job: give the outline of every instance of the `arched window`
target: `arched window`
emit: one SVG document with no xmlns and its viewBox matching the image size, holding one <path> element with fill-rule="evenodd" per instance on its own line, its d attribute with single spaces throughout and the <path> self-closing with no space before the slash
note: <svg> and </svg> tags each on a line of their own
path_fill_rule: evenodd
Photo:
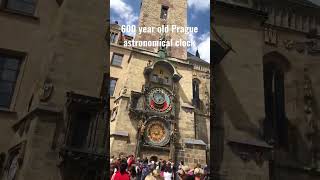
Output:
<svg viewBox="0 0 320 180">
<path fill-rule="evenodd" d="M 263 72 L 264 70 L 264 82 L 265 104 L 265 113 L 266 117 L 264 123 L 264 134 L 265 138 L 269 143 L 274 144 L 279 147 L 287 147 L 288 137 L 288 121 L 286 116 L 285 107 L 285 97 L 284 76 L 285 70 L 282 65 L 275 62 L 277 61 L 268 61 L 264 63 Z M 268 56 L 267 58 L 273 58 L 277 59 L 277 57 Z"/>
<path fill-rule="evenodd" d="M 199 93 L 200 89 L 199 88 L 200 81 L 198 79 L 194 79 L 192 83 L 193 91 L 193 104 L 196 108 L 200 108 L 200 102 Z"/>
</svg>

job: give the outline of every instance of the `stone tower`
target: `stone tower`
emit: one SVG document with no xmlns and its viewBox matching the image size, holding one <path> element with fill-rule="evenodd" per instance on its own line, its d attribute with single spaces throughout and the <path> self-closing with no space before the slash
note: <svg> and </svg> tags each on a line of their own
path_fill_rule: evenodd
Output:
<svg viewBox="0 0 320 180">
<path fill-rule="evenodd" d="M 141 5 L 139 24 L 139 27 L 160 27 L 163 25 L 171 27 L 173 25 L 184 27 L 188 26 L 187 25 L 187 0 L 160 0 L 156 1 L 152 0 L 142 0 Z M 187 51 L 186 47 L 168 47 L 169 56 L 185 60 L 187 59 Z M 136 41 L 156 41 L 160 39 L 161 33 L 156 32 L 154 33 L 144 33 L 136 35 Z M 180 40 L 185 41 L 188 37 L 183 33 L 171 33 L 171 28 L 167 34 L 166 32 L 166 40 L 171 40 L 176 41 Z M 158 52 L 158 47 L 143 47 L 143 48 L 154 52 Z"/>
</svg>

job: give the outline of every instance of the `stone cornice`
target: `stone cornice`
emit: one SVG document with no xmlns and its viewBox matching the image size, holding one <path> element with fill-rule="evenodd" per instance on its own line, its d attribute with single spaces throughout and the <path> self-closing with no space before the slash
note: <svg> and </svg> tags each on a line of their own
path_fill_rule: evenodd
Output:
<svg viewBox="0 0 320 180">
<path fill-rule="evenodd" d="M 255 17 L 260 19 L 264 21 L 268 18 L 268 14 L 262 11 L 257 10 L 247 7 L 240 6 L 238 5 L 228 3 L 220 1 L 216 1 L 216 7 L 214 8 L 226 8 L 230 10 L 235 13 L 246 14 L 253 15 Z"/>
<path fill-rule="evenodd" d="M 56 106 L 44 104 L 40 104 L 34 108 L 30 111 L 21 117 L 16 123 L 12 125 L 12 127 L 14 131 L 18 129 L 19 129 L 20 125 L 24 123 L 23 122 L 29 119 L 31 119 L 42 114 L 48 115 L 59 116 L 63 117 L 63 115 L 62 110 L 56 107 Z"/>
</svg>

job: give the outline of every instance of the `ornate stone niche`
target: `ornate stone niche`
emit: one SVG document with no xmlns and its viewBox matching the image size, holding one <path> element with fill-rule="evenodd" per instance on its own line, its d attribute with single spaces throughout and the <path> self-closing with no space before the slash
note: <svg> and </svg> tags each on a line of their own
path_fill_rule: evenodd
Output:
<svg viewBox="0 0 320 180">
<path fill-rule="evenodd" d="M 41 87 L 39 95 L 41 103 L 42 102 L 47 102 L 51 97 L 54 90 L 54 87 L 51 79 L 50 78 L 46 78 L 45 83 L 44 81 L 43 87 Z"/>
<path fill-rule="evenodd" d="M 315 103 L 316 105 L 315 99 L 313 93 L 312 83 L 311 79 L 308 74 L 308 70 L 306 67 L 304 70 L 304 101 L 305 105 L 304 109 L 305 111 L 305 120 L 306 118 L 307 127 L 306 136 L 309 141 L 309 149 L 311 156 L 311 160 L 310 164 L 313 169 L 318 169 L 320 165 L 320 155 L 319 136 L 320 138 L 319 125 L 318 119 L 316 116 L 315 109 Z"/>
<path fill-rule="evenodd" d="M 149 81 L 163 85 L 166 85 L 171 86 L 173 82 L 174 83 L 178 82 L 182 77 L 177 71 L 176 69 L 169 61 L 165 60 L 158 60 L 153 63 L 151 65 L 151 63 L 145 68 L 144 73 L 147 78 Z M 168 83 L 166 80 L 166 75 L 169 79 Z M 162 69 L 162 73 L 161 71 Z"/>
</svg>

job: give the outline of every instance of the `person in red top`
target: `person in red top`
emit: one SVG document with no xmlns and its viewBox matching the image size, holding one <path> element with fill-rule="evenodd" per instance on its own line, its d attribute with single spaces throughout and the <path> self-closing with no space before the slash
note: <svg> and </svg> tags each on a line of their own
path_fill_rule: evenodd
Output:
<svg viewBox="0 0 320 180">
<path fill-rule="evenodd" d="M 132 165 L 133 164 L 135 164 L 135 160 L 134 155 L 130 155 L 127 161 L 128 165 L 128 168 L 129 170 Z"/>
<path fill-rule="evenodd" d="M 126 171 L 127 165 L 126 163 L 121 163 L 120 166 L 119 170 L 115 173 L 113 175 L 111 178 L 111 180 L 130 180 L 130 177 L 128 172 Z"/>
</svg>

